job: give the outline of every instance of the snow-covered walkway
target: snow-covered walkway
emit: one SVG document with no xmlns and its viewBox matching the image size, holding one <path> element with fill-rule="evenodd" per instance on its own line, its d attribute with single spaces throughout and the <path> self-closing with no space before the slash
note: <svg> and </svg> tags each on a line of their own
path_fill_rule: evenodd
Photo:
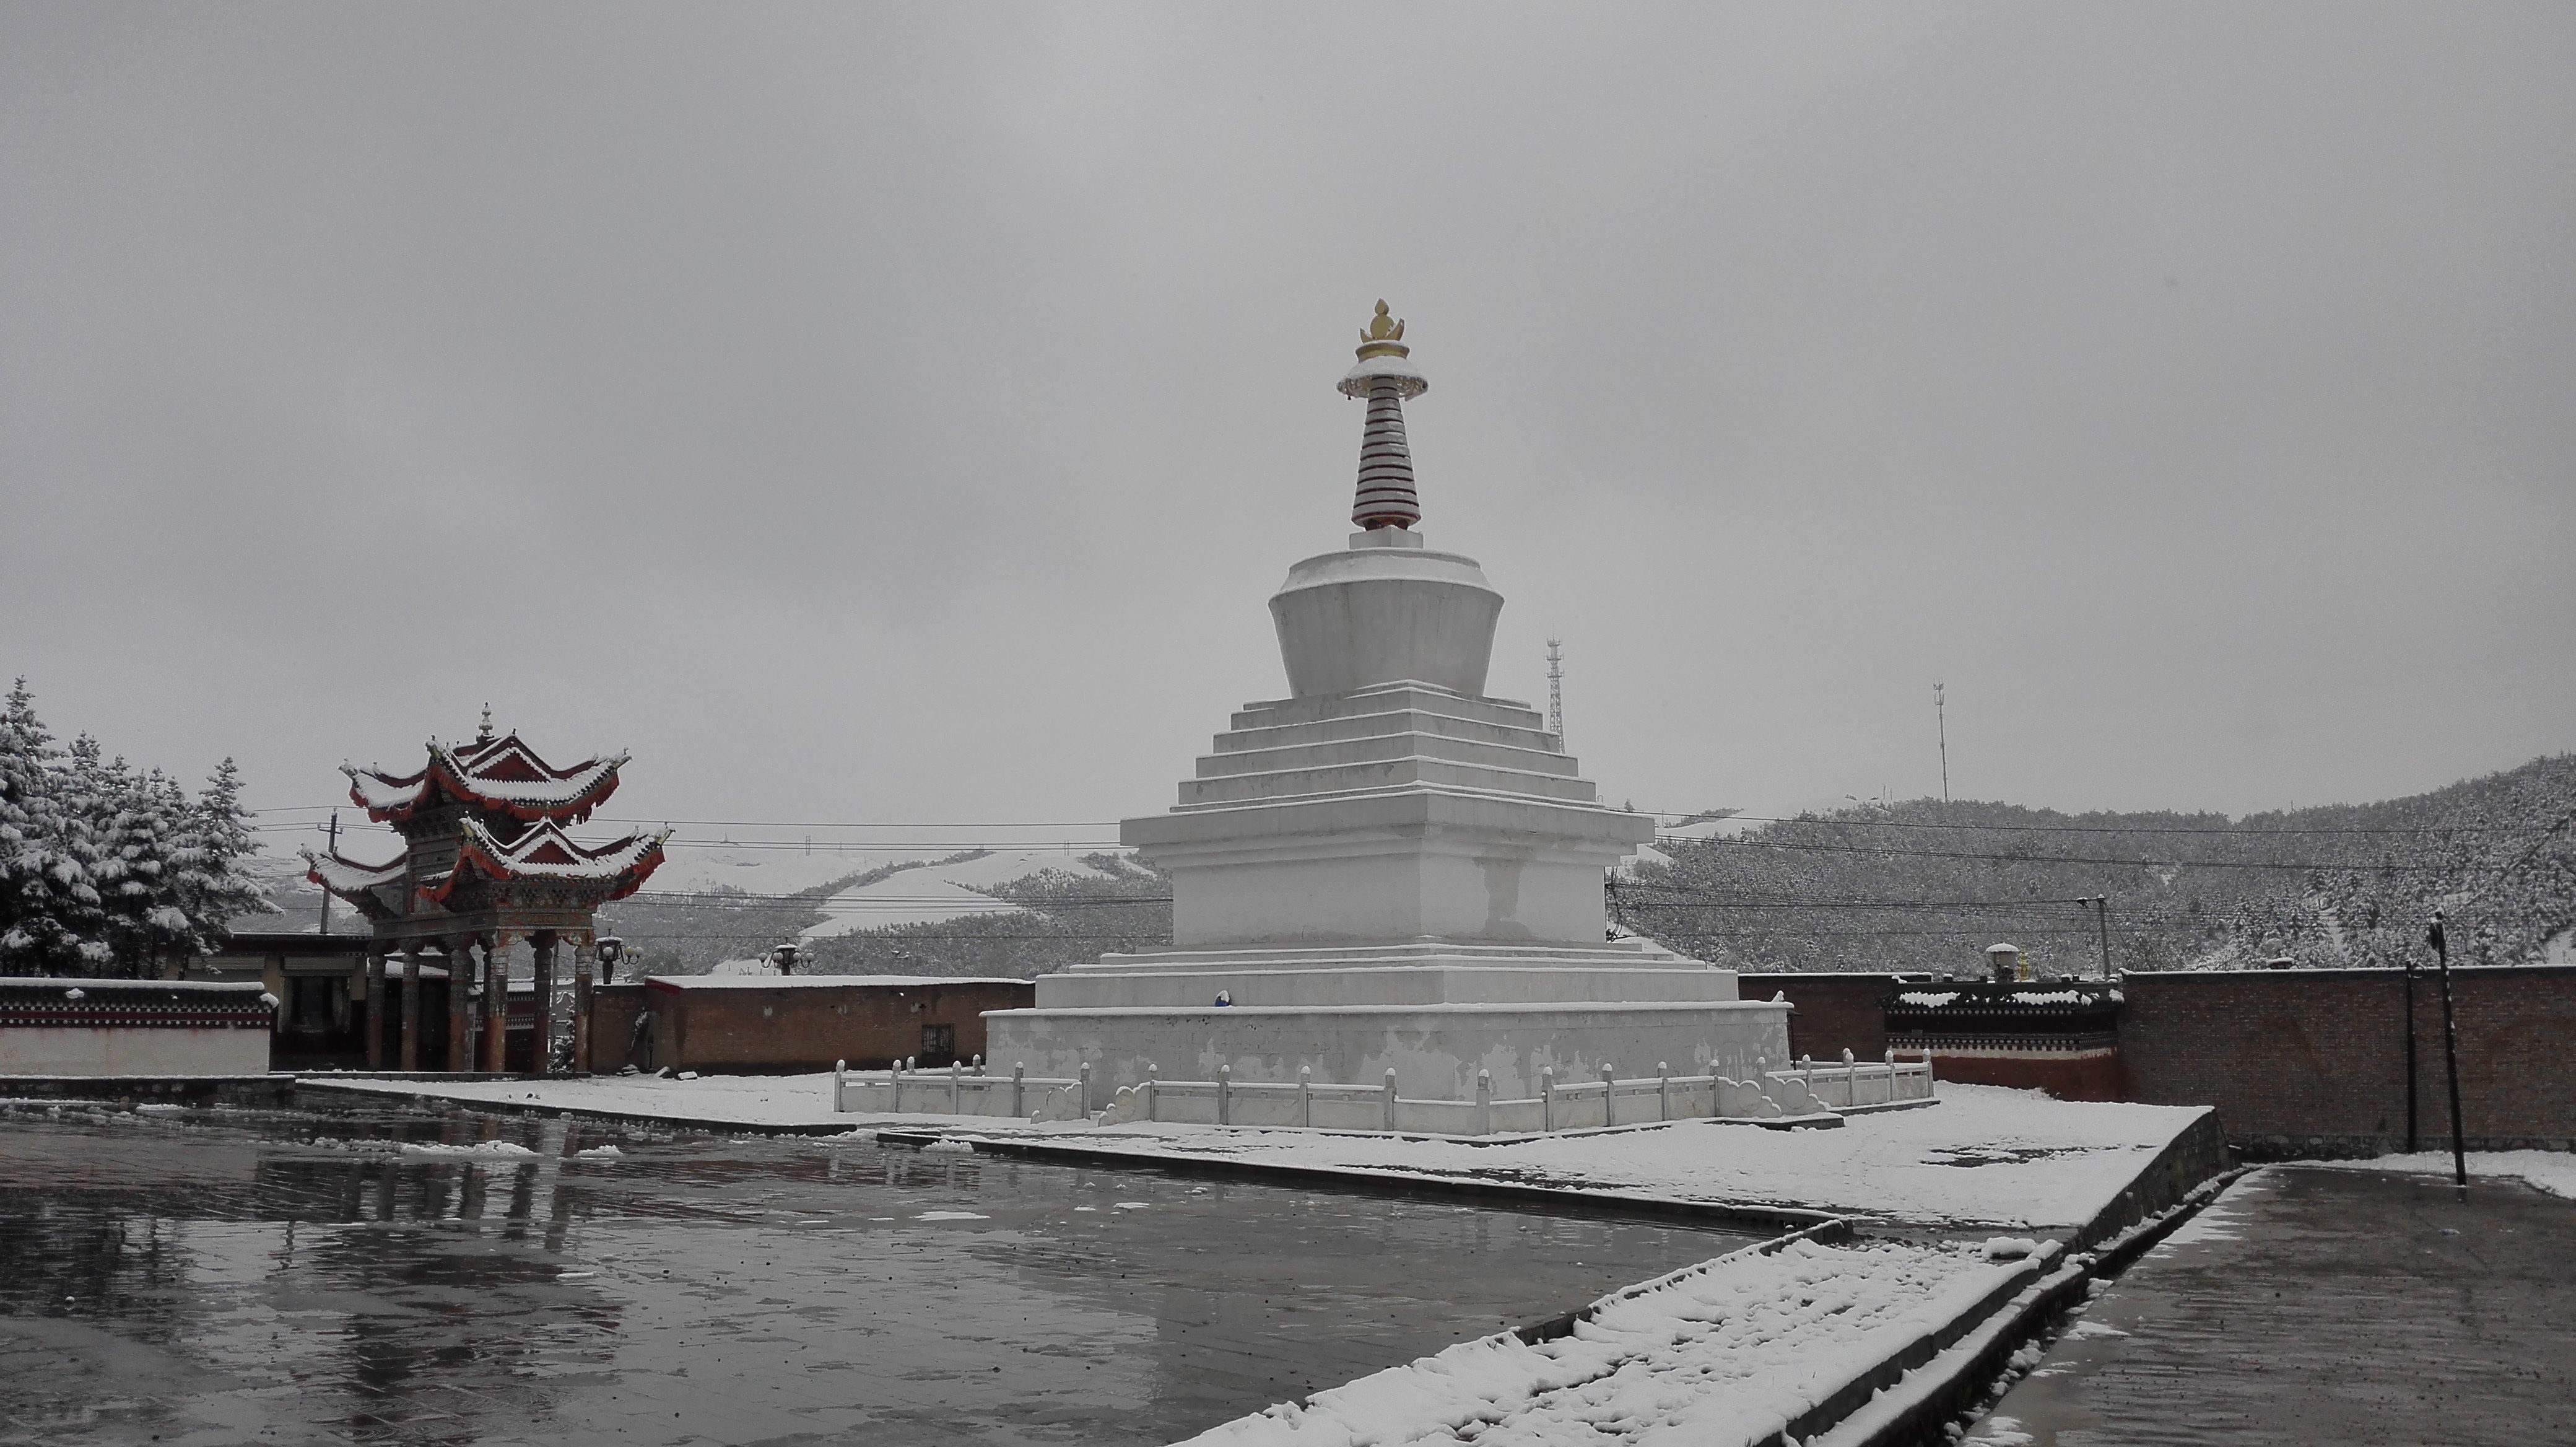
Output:
<svg viewBox="0 0 2576 1447">
<path fill-rule="evenodd" d="M 1531 1345 L 1510 1332 L 1485 1337 L 1211 1429 L 1189 1441 L 1197 1447 L 1373 1447 L 1474 1441 L 1480 1447 L 1578 1447 L 1582 1444 L 1669 1442 L 1745 1444 L 1769 1441 L 1901 1351 L 1979 1311 L 2000 1288 L 2034 1268 L 1966 1244 L 1932 1247 L 1883 1243 L 1831 1247 L 1802 1239 L 1775 1251 L 1750 1248 L 1605 1299 L 1568 1336 Z"/>
<path fill-rule="evenodd" d="M 1038 1128 L 967 1116 L 835 1114 L 828 1109 L 829 1075 L 670 1080 L 638 1076 L 559 1081 L 436 1082 L 311 1078 L 316 1083 L 428 1098 L 639 1116 L 722 1128 L 930 1130 L 965 1137 L 1079 1144 L 1086 1151 L 1133 1154 L 1141 1166 L 1172 1158 L 1500 1183 L 1577 1192 L 1613 1192 L 1697 1203 L 1810 1209 L 1937 1226 L 2061 1231 L 2085 1224 L 2119 1195 L 2148 1163 L 2205 1112 L 2192 1108 L 2054 1101 L 2039 1093 L 1945 1083 L 1933 1108 L 1854 1116 L 1841 1129 L 1778 1131 L 1742 1124 L 1692 1120 L 1637 1130 L 1477 1142 L 1451 1138 L 1140 1123 L 1098 1129 L 1079 1122 Z"/>
</svg>

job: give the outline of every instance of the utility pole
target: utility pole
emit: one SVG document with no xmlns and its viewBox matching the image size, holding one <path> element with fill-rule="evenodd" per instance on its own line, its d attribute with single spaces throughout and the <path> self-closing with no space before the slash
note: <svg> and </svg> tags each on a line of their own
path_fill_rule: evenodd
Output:
<svg viewBox="0 0 2576 1447">
<path fill-rule="evenodd" d="M 1548 653 L 1549 711 L 1549 730 L 1559 738 L 1561 749 L 1564 730 L 1562 708 L 1562 669 L 1561 640 L 1552 636 L 1547 641 Z"/>
<path fill-rule="evenodd" d="M 2463 1187 L 2467 1184 L 2456 1056 L 2456 1039 L 2451 982 L 2443 911 L 2436 909 L 2428 933 L 2428 941 L 2436 952 L 2439 969 L 2444 1030 L 2449 1114 L 2456 1185 Z"/>
<path fill-rule="evenodd" d="M 1936 726 L 1938 730 L 1942 794 L 1945 804 L 1950 801 L 1950 789 L 1947 771 L 1945 689 L 1943 683 L 1937 681 L 1933 686 L 1936 706 Z"/>
<path fill-rule="evenodd" d="M 321 892 L 321 904 L 319 934 L 330 935 L 331 892 L 326 886 Z M 336 809 L 331 816 L 328 828 L 330 853 L 336 858 L 339 817 Z"/>
<path fill-rule="evenodd" d="M 2403 953 L 2403 999 L 2404 1059 L 2406 1101 L 2406 1152 L 2411 1155 L 2419 1150 L 2419 1092 L 2415 1008 L 2416 961 L 2410 948 Z"/>
<path fill-rule="evenodd" d="M 2099 930 L 2102 977 L 2106 980 L 2112 979 L 2112 971 L 2107 930 L 2107 895 L 2080 898 L 2073 902 L 2082 905 L 2090 904 L 2096 911 Z"/>
</svg>

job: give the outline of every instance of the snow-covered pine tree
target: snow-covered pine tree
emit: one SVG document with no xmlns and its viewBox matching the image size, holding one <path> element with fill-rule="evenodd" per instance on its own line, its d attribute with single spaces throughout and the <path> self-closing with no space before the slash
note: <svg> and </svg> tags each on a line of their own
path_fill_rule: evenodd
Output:
<svg viewBox="0 0 2576 1447">
<path fill-rule="evenodd" d="M 83 945 L 98 919 L 96 900 L 80 851 L 71 846 L 79 827 L 65 810 L 63 757 L 37 716 L 23 676 L 15 682 L 0 715 L 0 973 L 38 975 L 84 973 Z"/>
<path fill-rule="evenodd" d="M 65 814 L 74 827 L 66 841 L 85 866 L 98 914 L 79 946 L 87 975 L 138 977 L 146 954 L 146 917 L 156 901 L 152 898 L 161 872 L 157 832 L 144 779 L 136 775 L 121 756 L 107 759 L 96 739 L 84 732 L 73 741 L 66 781 Z"/>
<path fill-rule="evenodd" d="M 245 866 L 259 846 L 248 824 L 250 813 L 240 805 L 240 771 L 228 756 L 208 780 L 207 787 L 187 810 L 181 848 L 172 855 L 176 870 L 173 904 L 184 917 L 189 931 L 184 947 L 194 953 L 213 953 L 226 941 L 229 921 L 242 916 L 280 912 Z"/>
</svg>

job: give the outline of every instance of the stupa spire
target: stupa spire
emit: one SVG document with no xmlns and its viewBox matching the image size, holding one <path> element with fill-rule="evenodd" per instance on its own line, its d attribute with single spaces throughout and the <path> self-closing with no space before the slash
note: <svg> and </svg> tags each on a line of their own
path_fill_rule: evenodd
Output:
<svg viewBox="0 0 2576 1447">
<path fill-rule="evenodd" d="M 1369 404 L 1360 457 L 1353 521 L 1361 529 L 1410 528 L 1421 516 L 1402 413 L 1402 401 L 1427 391 L 1428 381 L 1408 360 L 1409 350 L 1402 342 L 1405 322 L 1391 317 L 1388 303 L 1380 299 L 1372 319 L 1362 331 L 1357 364 L 1339 381 L 1339 391 L 1354 399 L 1365 398 Z"/>
</svg>

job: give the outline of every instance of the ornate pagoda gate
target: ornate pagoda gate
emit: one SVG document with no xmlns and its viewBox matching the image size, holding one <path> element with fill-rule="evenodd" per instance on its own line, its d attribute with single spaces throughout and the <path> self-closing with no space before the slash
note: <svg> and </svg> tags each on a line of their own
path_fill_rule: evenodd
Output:
<svg viewBox="0 0 2576 1447">
<path fill-rule="evenodd" d="M 422 954 L 438 952 L 448 974 L 447 1070 L 504 1070 L 509 1017 L 505 950 L 522 937 L 532 945 L 536 1010 L 532 1064 L 540 1074 L 550 1068 L 557 1034 L 554 1001 L 558 948 L 567 941 L 574 948 L 574 1057 L 576 1068 L 588 1068 L 587 1024 L 597 906 L 633 895 L 661 863 L 668 833 L 636 834 L 593 848 L 574 842 L 565 827 L 583 822 L 616 789 L 623 753 L 556 770 L 512 734 L 495 738 L 487 709 L 478 738 L 464 745 L 429 742 L 425 769 L 403 776 L 343 764 L 353 799 L 374 822 L 390 823 L 407 842 L 402 856 L 380 866 L 360 863 L 330 852 L 303 851 L 311 880 L 352 905 L 370 922 L 365 1017 L 368 1068 L 382 1069 L 388 957 L 399 956 L 403 1006 L 397 1068 L 420 1070 Z"/>
</svg>

